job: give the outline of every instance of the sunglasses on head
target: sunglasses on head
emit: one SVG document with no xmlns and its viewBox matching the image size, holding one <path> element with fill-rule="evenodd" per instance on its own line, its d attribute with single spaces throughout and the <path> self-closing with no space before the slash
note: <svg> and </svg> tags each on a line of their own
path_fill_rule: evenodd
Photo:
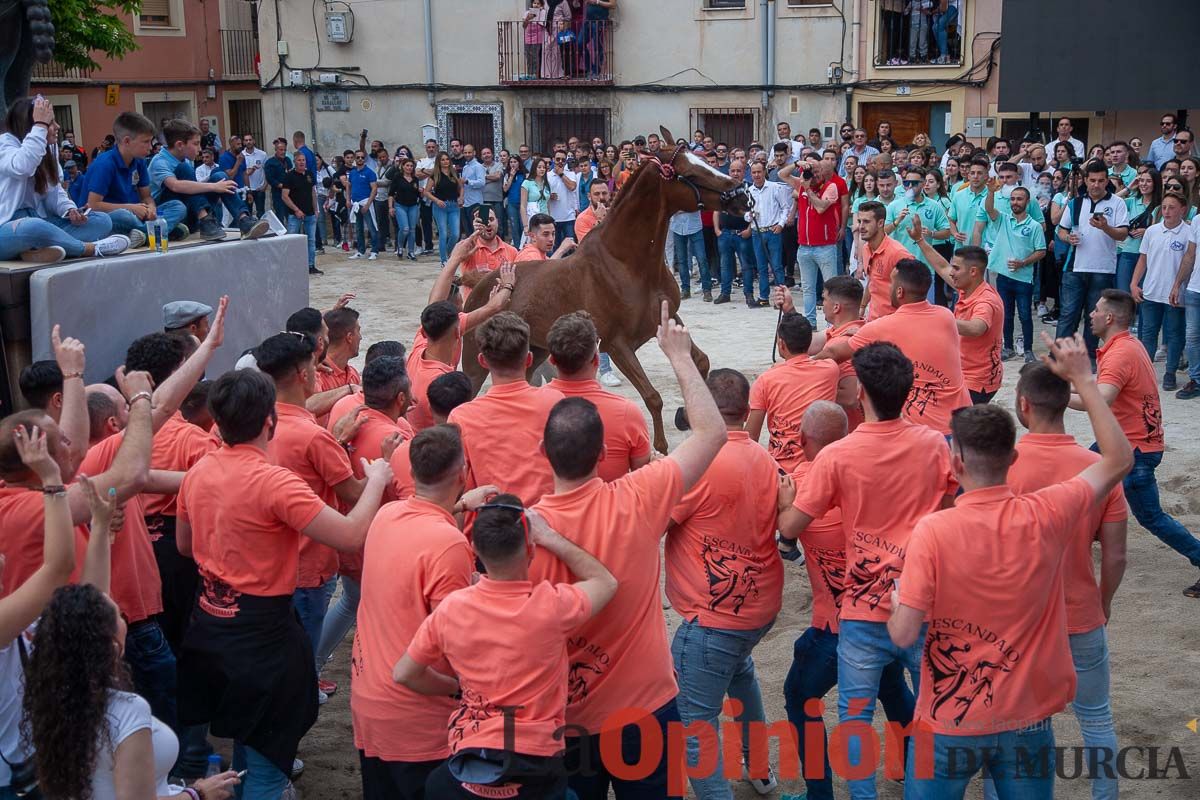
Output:
<svg viewBox="0 0 1200 800">
<path fill-rule="evenodd" d="M 489 509 L 503 509 L 518 512 L 523 529 L 525 538 L 526 549 L 529 550 L 531 546 L 530 529 L 525 507 L 508 503 L 502 503 L 490 502 L 478 506 L 476 510 L 477 512 Z"/>
</svg>

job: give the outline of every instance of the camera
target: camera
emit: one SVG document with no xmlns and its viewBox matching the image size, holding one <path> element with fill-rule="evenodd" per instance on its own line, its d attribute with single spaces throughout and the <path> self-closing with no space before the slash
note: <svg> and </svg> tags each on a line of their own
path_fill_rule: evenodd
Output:
<svg viewBox="0 0 1200 800">
<path fill-rule="evenodd" d="M 803 180 L 810 181 L 814 178 L 814 174 L 811 168 L 805 168 L 801 173 Z"/>
</svg>

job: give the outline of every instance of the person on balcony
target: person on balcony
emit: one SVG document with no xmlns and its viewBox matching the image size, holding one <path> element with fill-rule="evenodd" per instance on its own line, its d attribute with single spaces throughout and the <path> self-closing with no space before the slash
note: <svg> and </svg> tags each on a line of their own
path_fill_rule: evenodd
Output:
<svg viewBox="0 0 1200 800">
<path fill-rule="evenodd" d="M 565 77 L 564 66 L 569 56 L 574 50 L 573 33 L 570 28 L 572 13 L 572 0 L 560 0 L 556 3 L 552 0 L 548 12 L 548 32 L 542 45 L 540 77 L 544 79 L 561 79 Z M 560 36 L 565 33 L 571 33 L 572 37 L 565 47 L 560 47 Z"/>
<path fill-rule="evenodd" d="M 585 0 L 584 20 L 581 32 L 581 41 L 586 77 L 591 80 L 596 80 L 611 73 L 611 65 L 605 64 L 606 30 L 611 11 L 617 6 L 617 0 Z"/>
<path fill-rule="evenodd" d="M 531 0 L 531 5 L 522 18 L 522 25 L 524 32 L 525 67 L 521 79 L 535 79 L 539 77 L 541 64 L 541 55 L 546 38 L 546 10 L 543 0 Z"/>
</svg>

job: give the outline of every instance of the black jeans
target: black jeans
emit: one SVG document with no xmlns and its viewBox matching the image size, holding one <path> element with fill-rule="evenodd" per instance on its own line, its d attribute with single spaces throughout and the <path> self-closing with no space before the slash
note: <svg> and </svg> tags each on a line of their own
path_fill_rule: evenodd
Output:
<svg viewBox="0 0 1200 800">
<path fill-rule="evenodd" d="M 374 757 L 368 757 L 360 749 L 359 753 L 363 790 L 363 800 L 424 800 L 426 796 L 426 783 L 429 777 L 443 762 L 439 761 L 409 762 L 390 762 Z"/>
<path fill-rule="evenodd" d="M 564 759 L 570 787 L 581 800 L 607 800 L 610 784 L 617 800 L 662 800 L 670 796 L 667 791 L 667 729 L 670 722 L 679 723 L 680 719 L 675 700 L 673 699 L 652 714 L 659 727 L 663 748 L 659 763 L 653 772 L 642 780 L 630 781 L 615 777 L 607 770 L 600 753 L 601 734 L 591 734 L 583 738 L 567 738 Z M 636 725 L 628 725 L 621 729 L 622 760 L 628 764 L 638 763 L 642 748 L 640 728 Z"/>
<path fill-rule="evenodd" d="M 977 405 L 988 404 L 994 397 L 997 393 L 997 391 L 987 392 L 979 392 L 972 390 L 968 390 L 973 405 Z"/>
<path fill-rule="evenodd" d="M 389 248 L 389 241 L 392 237 L 390 235 L 393 219 L 389 213 L 387 200 L 374 200 L 374 207 L 379 230 L 379 252 L 386 252 Z"/>
<path fill-rule="evenodd" d="M 782 258 L 786 285 L 790 286 L 794 285 L 797 260 L 798 244 L 796 223 L 782 227 Z M 818 278 L 821 275 L 818 269 Z"/>
</svg>

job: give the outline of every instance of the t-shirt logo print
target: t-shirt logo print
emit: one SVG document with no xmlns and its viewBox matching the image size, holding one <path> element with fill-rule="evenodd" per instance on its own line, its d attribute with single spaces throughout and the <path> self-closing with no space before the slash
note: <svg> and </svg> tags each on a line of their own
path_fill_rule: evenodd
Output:
<svg viewBox="0 0 1200 800">
<path fill-rule="evenodd" d="M 840 609 L 843 594 L 845 589 L 846 563 L 843 551 L 818 549 L 805 547 L 805 552 L 810 558 L 814 558 L 823 581 L 832 596 L 835 606 Z"/>
<path fill-rule="evenodd" d="M 242 594 L 220 579 L 202 572 L 203 583 L 198 603 L 205 612 L 215 617 L 226 618 L 235 617 L 240 611 L 237 600 Z"/>
<path fill-rule="evenodd" d="M 570 663 L 568 675 L 568 694 L 567 701 L 568 705 L 577 703 L 587 698 L 589 692 L 588 681 L 591 676 L 598 676 L 602 674 L 602 668 L 597 664 L 579 661 Z"/>
<path fill-rule="evenodd" d="M 938 721 L 945 715 L 951 715 L 955 723 L 961 723 L 972 707 L 982 697 L 983 707 L 991 707 L 993 700 L 993 683 L 998 672 L 1011 672 L 1011 662 L 1001 654 L 997 656 L 1001 661 L 988 661 L 984 656 L 973 653 L 973 645 L 966 637 L 941 631 L 929 631 L 925 646 L 925 658 L 931 668 L 933 696 L 929 716 Z"/>
<path fill-rule="evenodd" d="M 1142 410 L 1143 419 L 1148 439 L 1153 442 L 1162 442 L 1163 438 L 1161 408 L 1155 395 L 1147 395 L 1143 397 Z"/>
<path fill-rule="evenodd" d="M 871 610 L 876 609 L 891 590 L 895 578 L 900 575 L 902 569 L 890 564 L 879 567 L 882 561 L 882 555 L 862 555 L 855 563 L 850 572 L 850 579 L 853 586 L 849 593 L 852 604 L 857 605 L 863 600 Z M 875 568 L 879 570 L 877 574 L 872 573 Z"/>
<path fill-rule="evenodd" d="M 451 745 L 453 749 L 457 748 L 467 733 L 477 733 L 481 723 L 499 714 L 499 710 L 486 698 L 476 691 L 463 687 L 462 692 L 462 698 L 459 709 L 450 716 L 448 723 Z"/>
<path fill-rule="evenodd" d="M 705 545 L 702 556 L 709 586 L 710 597 L 708 609 L 715 611 L 727 601 L 731 601 L 733 614 L 737 615 L 751 592 L 756 598 L 759 594 L 755 576 L 762 572 L 762 567 L 752 564 L 747 564 L 738 568 L 738 556 L 720 549 L 711 542 Z"/>
<path fill-rule="evenodd" d="M 924 416 L 927 408 L 931 405 L 937 406 L 937 397 L 935 388 L 930 385 L 921 385 L 914 383 L 903 410 L 905 415 L 916 412 L 917 416 Z"/>
</svg>

